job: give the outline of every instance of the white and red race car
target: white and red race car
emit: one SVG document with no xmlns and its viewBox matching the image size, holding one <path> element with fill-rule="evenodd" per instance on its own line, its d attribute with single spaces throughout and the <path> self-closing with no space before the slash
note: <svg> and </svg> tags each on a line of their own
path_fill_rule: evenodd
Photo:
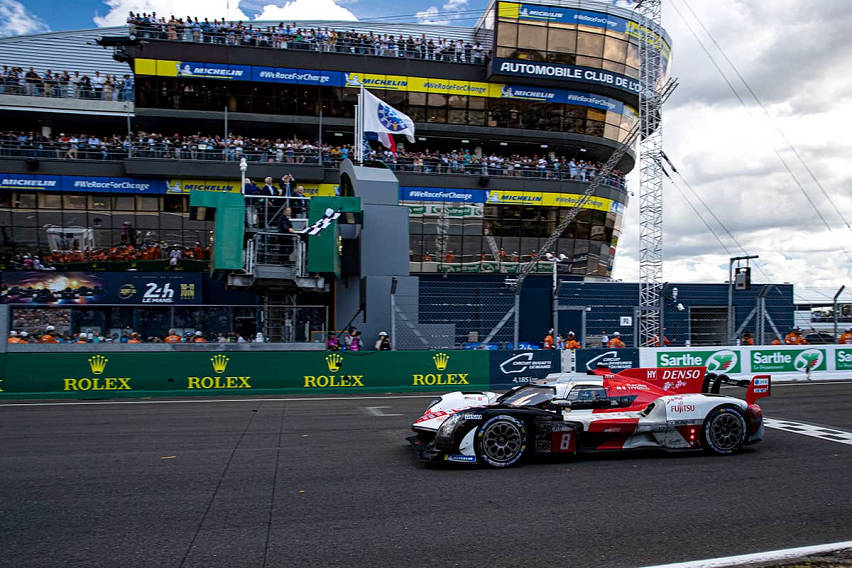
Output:
<svg viewBox="0 0 852 568">
<path fill-rule="evenodd" d="M 508 467 L 533 454 L 565 454 L 651 448 L 675 451 L 704 449 L 717 455 L 735 454 L 744 445 L 762 440 L 764 430 L 761 408 L 754 402 L 770 394 L 771 380 L 769 375 L 758 375 L 749 380 L 737 380 L 707 372 L 705 367 L 627 369 L 616 374 L 603 367 L 589 373 L 553 373 L 538 383 L 516 387 L 502 395 L 492 392 L 453 392 L 434 400 L 412 426 L 413 436 L 408 439 L 416 448 L 420 460 L 429 463 L 479 463 L 495 467 Z M 745 400 L 718 394 L 723 382 L 749 388 Z"/>
</svg>

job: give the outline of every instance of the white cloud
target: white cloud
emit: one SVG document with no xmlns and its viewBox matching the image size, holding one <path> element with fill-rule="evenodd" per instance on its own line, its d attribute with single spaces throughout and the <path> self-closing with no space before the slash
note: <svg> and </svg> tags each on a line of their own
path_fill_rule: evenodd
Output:
<svg viewBox="0 0 852 568">
<path fill-rule="evenodd" d="M 286 2 L 282 7 L 272 3 L 264 5 L 259 15 L 255 16 L 255 20 L 337 20 L 354 21 L 358 18 L 349 10 L 341 6 L 334 0 L 293 0 Z"/>
<path fill-rule="evenodd" d="M 50 29 L 46 22 L 37 16 L 29 12 L 24 5 L 16 0 L 0 0 L 0 37 L 7 36 L 21 35 L 38 33 L 50 31 Z"/>
<path fill-rule="evenodd" d="M 172 14 L 178 18 L 185 18 L 189 16 L 202 18 L 225 18 L 231 20 L 244 20 L 248 19 L 245 13 L 240 9 L 238 0 L 103 0 L 110 9 L 105 16 L 96 16 L 92 19 L 98 27 L 121 25 L 125 23 L 129 12 L 140 13 L 147 13 L 156 12 L 158 16 L 169 18 Z"/>
<path fill-rule="evenodd" d="M 110 11 L 104 16 L 94 16 L 94 23 L 99 26 L 111 26 L 124 24 L 129 12 L 155 13 L 167 18 L 173 14 L 179 18 L 192 17 L 216 19 L 224 17 L 229 20 L 246 20 L 250 18 L 242 8 L 241 3 L 248 9 L 254 9 L 258 3 L 253 1 L 243 2 L 239 0 L 104 0 Z M 355 0 L 345 0 L 338 3 L 333 0 L 290 0 L 281 5 L 275 4 L 264 4 L 257 9 L 260 13 L 255 16 L 254 20 L 357 20 L 356 16 L 349 10 L 339 5 L 341 3 L 350 3 Z M 6 2 L 15 0 L 0 0 Z"/>
<path fill-rule="evenodd" d="M 835 287 L 852 281 L 852 234 L 779 133 L 778 127 L 795 147 L 846 219 L 852 222 L 852 165 L 848 160 L 852 147 L 844 126 L 852 112 L 852 101 L 842 94 L 852 91 L 852 76 L 845 71 L 852 65 L 852 52 L 844 47 L 852 14 L 838 3 L 810 3 L 806 6 L 792 0 L 721 0 L 709 4 L 677 0 L 670 2 L 664 12 L 664 25 L 672 37 L 674 58 L 672 73 L 682 83 L 665 109 L 664 149 L 681 173 L 750 254 L 761 255 L 752 281 L 791 282 L 798 285 Z M 669 180 L 664 184 L 664 280 L 672 282 L 724 282 L 727 278 L 729 257 L 743 254 L 709 215 L 705 215 L 732 253 L 727 253 L 691 210 Z M 614 277 L 628 281 L 638 280 L 639 220 L 638 167 L 630 174 L 629 185 L 635 194 L 627 209 L 615 264 Z M 752 99 L 685 7 L 690 4 L 762 101 L 771 121 Z M 748 111 L 739 103 L 673 7 L 677 7 L 690 22 L 748 104 Z M 781 155 L 832 228 L 829 232 L 775 152 Z M 679 186 L 691 197 L 686 185 L 676 177 Z"/>
<path fill-rule="evenodd" d="M 418 23 L 422 24 L 449 25 L 449 19 L 445 18 L 439 18 L 439 12 L 438 8 L 434 6 L 430 6 L 425 10 L 416 12 L 415 17 Z"/>
<path fill-rule="evenodd" d="M 416 22 L 422 24 L 445 25 L 449 25 L 452 20 L 456 19 L 460 19 L 459 11 L 464 9 L 470 0 L 448 0 L 440 10 L 435 6 L 430 6 L 425 10 L 416 12 L 415 16 Z"/>
</svg>

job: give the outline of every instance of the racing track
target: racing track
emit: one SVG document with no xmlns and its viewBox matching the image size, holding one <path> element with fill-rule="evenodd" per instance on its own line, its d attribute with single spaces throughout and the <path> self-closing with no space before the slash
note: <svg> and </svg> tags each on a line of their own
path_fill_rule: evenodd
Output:
<svg viewBox="0 0 852 568">
<path fill-rule="evenodd" d="M 852 445 L 771 429 L 764 442 L 735 457 L 683 456 L 649 453 L 536 463 L 504 471 L 481 469 L 423 469 L 403 441 L 410 419 L 422 409 L 427 398 L 347 399 L 319 400 L 146 403 L 139 401 L 110 404 L 0 405 L 0 566 L 20 567 L 95 566 L 237 567 L 242 566 L 626 566 L 649 565 L 848 540 L 852 537 Z M 774 387 L 773 398 L 761 401 L 768 417 L 852 431 L 852 382 Z"/>
</svg>

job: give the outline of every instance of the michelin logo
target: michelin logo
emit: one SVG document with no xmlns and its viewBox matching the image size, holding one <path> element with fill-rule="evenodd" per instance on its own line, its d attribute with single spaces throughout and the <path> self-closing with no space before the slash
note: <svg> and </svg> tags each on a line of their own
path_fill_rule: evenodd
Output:
<svg viewBox="0 0 852 568">
<path fill-rule="evenodd" d="M 193 66 L 189 63 L 179 64 L 177 66 L 177 72 L 178 76 L 200 77 L 241 78 L 245 71 L 241 69 L 233 69 L 213 67 Z"/>
</svg>

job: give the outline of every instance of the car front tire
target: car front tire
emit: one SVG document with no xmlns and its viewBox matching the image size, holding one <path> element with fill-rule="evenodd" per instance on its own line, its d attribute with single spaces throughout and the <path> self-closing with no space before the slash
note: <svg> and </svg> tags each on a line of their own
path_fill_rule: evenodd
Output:
<svg viewBox="0 0 852 568">
<path fill-rule="evenodd" d="M 512 466 L 522 458 L 526 450 L 527 442 L 527 432 L 524 423 L 520 420 L 509 415 L 498 415 L 486 421 L 477 431 L 475 443 L 475 448 L 477 455 L 482 462 L 492 467 L 500 468 Z"/>
</svg>

